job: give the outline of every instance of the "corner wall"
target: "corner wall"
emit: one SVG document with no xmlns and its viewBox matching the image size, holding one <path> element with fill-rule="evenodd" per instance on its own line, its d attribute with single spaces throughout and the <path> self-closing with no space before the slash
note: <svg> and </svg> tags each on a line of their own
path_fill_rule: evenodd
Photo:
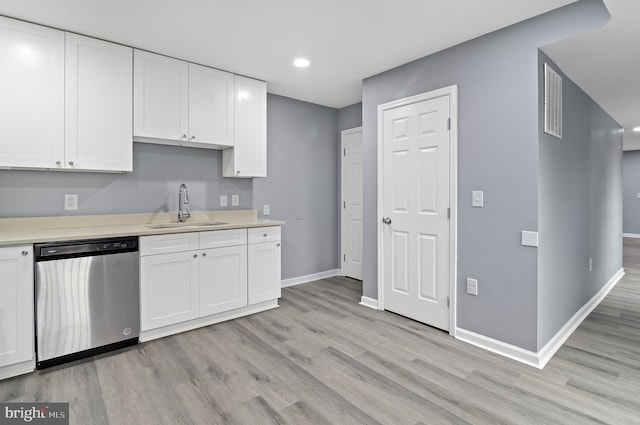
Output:
<svg viewBox="0 0 640 425">
<path fill-rule="evenodd" d="M 269 94 L 267 99 L 268 105 L 267 129 L 268 135 L 267 160 L 268 177 L 253 179 L 253 206 L 262 218 L 264 203 L 271 206 L 271 217 L 287 221 L 282 228 L 282 279 L 288 279 L 338 269 L 340 252 L 339 217 L 340 191 L 339 183 L 340 169 L 340 143 L 338 127 L 338 110 L 280 96 Z"/>
<path fill-rule="evenodd" d="M 538 131 L 537 109 L 538 99 L 537 50 L 540 46 L 604 24 L 610 16 L 600 0 L 584 0 L 363 80 L 364 179 L 364 296 L 376 299 L 378 286 L 377 235 L 379 228 L 377 213 L 377 106 L 383 103 L 455 84 L 458 88 L 459 185 L 458 214 L 457 323 L 461 328 L 532 351 L 537 349 L 537 249 L 520 245 L 520 231 L 525 230 L 537 231 L 538 225 Z M 478 278 L 479 292 L 477 297 L 466 295 L 463 281 L 468 277 Z M 485 190 L 485 207 L 481 209 L 471 207 L 471 190 Z"/>
<path fill-rule="evenodd" d="M 538 349 L 542 348 L 567 321 L 597 293 L 622 267 L 622 128 L 544 54 L 539 51 L 539 91 L 540 95 L 539 187 L 538 325 Z M 543 132 L 544 84 L 544 65 L 545 61 L 563 77 L 563 139 L 558 139 Z M 592 258 L 593 271 L 589 271 L 589 258 Z"/>
</svg>

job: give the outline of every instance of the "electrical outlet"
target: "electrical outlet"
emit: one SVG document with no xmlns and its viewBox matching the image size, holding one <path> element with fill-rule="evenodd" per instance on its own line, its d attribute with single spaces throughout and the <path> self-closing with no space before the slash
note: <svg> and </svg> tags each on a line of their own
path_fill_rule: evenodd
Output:
<svg viewBox="0 0 640 425">
<path fill-rule="evenodd" d="M 228 204 L 227 203 L 228 198 L 227 195 L 221 195 L 220 198 L 220 207 L 227 207 Z"/>
<path fill-rule="evenodd" d="M 466 278 L 466 283 L 467 287 L 466 290 L 467 294 L 473 295 L 476 296 L 478 295 L 478 283 L 477 279 Z"/>
<path fill-rule="evenodd" d="M 269 216 L 270 214 L 270 206 L 269 204 L 265 204 L 263 207 L 263 215 L 265 216 Z"/>
<path fill-rule="evenodd" d="M 76 194 L 65 194 L 64 199 L 64 210 L 74 210 L 72 211 L 78 210 L 78 195 Z"/>
<path fill-rule="evenodd" d="M 239 206 L 239 195 L 232 195 L 232 206 Z"/>
</svg>

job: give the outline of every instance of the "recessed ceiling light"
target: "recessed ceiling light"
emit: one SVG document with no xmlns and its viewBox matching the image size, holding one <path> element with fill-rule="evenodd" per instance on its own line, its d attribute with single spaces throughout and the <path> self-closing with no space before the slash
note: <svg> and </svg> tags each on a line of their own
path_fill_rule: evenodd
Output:
<svg viewBox="0 0 640 425">
<path fill-rule="evenodd" d="M 309 60 L 305 58 L 298 58 L 293 61 L 294 66 L 301 68 L 305 68 L 309 66 L 310 64 Z"/>
<path fill-rule="evenodd" d="M 634 127 L 633 130 L 633 132 L 640 132 L 640 127 Z"/>
</svg>

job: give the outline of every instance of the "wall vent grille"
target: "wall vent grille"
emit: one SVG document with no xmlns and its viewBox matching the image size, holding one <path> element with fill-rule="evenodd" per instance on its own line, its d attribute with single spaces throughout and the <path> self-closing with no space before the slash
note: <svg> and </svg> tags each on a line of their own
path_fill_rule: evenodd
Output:
<svg viewBox="0 0 640 425">
<path fill-rule="evenodd" d="M 544 69 L 544 128 L 544 132 L 561 139 L 562 137 L 562 77 L 547 64 L 545 62 Z"/>
</svg>

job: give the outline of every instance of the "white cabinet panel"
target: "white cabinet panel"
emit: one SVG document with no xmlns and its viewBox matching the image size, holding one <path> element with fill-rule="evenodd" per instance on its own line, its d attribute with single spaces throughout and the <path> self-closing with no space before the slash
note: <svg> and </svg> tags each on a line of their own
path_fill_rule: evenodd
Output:
<svg viewBox="0 0 640 425">
<path fill-rule="evenodd" d="M 56 168 L 56 161 L 61 161 L 64 155 L 64 33 L 49 28 L 0 17 L 0 167 Z"/>
<path fill-rule="evenodd" d="M 221 147 L 234 145 L 234 78 L 233 74 L 194 64 L 189 64 L 189 141 L 217 145 Z"/>
<path fill-rule="evenodd" d="M 266 242 L 281 241 L 281 226 L 269 226 L 265 227 L 252 228 L 248 229 L 248 242 L 249 244 Z"/>
<path fill-rule="evenodd" d="M 132 65 L 132 48 L 73 34 L 66 33 L 65 99 L 65 168 L 89 170 L 120 171 L 132 171 Z"/>
<path fill-rule="evenodd" d="M 247 245 L 247 229 L 231 229 L 227 230 L 221 230 L 205 232 L 199 232 L 199 248 L 204 249 L 230 246 L 243 245 Z"/>
<path fill-rule="evenodd" d="M 174 234 L 166 234 L 141 237 L 139 240 L 140 248 L 139 246 L 141 256 L 169 253 L 189 251 L 198 249 L 198 233 L 176 233 Z"/>
<path fill-rule="evenodd" d="M 199 271 L 197 253 L 193 252 L 181 252 L 177 253 L 165 254 L 140 257 L 140 268 L 141 330 L 145 331 L 197 318 L 199 313 Z"/>
<path fill-rule="evenodd" d="M 33 310 L 34 300 L 33 290 L 34 286 L 33 275 L 33 250 L 31 246 L 0 248 L 0 367 L 8 366 L 34 359 L 34 314 Z"/>
<path fill-rule="evenodd" d="M 235 75 L 235 141 L 233 149 L 227 149 L 223 151 L 223 176 L 228 177 L 266 177 L 267 173 L 266 130 L 267 87 L 265 82 L 242 77 Z"/>
<path fill-rule="evenodd" d="M 205 250 L 200 252 L 200 316 L 210 315 L 246 306 L 247 302 L 247 252 L 246 245 Z"/>
<path fill-rule="evenodd" d="M 186 141 L 188 136 L 189 72 L 188 63 L 183 61 L 135 49 L 134 54 L 134 135 L 139 137 Z"/>
<path fill-rule="evenodd" d="M 280 242 L 271 242 L 248 245 L 248 303 L 253 304 L 281 297 L 281 249 Z"/>
</svg>

